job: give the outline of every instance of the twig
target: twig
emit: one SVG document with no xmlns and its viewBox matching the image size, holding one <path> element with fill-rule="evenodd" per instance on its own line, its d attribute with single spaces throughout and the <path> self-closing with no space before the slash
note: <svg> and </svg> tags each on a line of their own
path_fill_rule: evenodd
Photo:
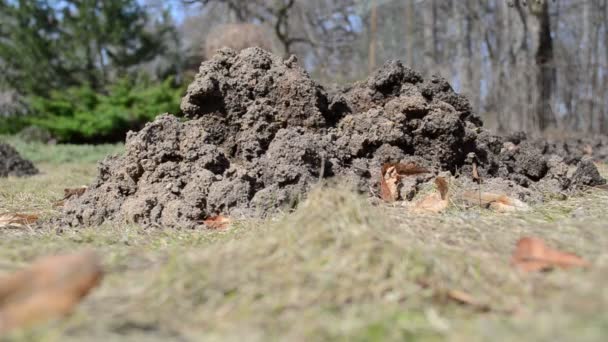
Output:
<svg viewBox="0 0 608 342">
<path fill-rule="evenodd" d="M 321 153 L 321 165 L 320 169 L 319 178 L 318 182 L 320 183 L 324 177 L 325 169 L 326 157 L 325 153 Z"/>
<path fill-rule="evenodd" d="M 482 203 L 481 184 L 481 178 L 478 171 L 477 162 L 475 161 L 473 161 L 473 169 L 472 171 L 473 175 L 473 179 L 476 183 L 477 181 L 478 186 L 479 204 L 480 208 L 482 208 Z"/>
</svg>

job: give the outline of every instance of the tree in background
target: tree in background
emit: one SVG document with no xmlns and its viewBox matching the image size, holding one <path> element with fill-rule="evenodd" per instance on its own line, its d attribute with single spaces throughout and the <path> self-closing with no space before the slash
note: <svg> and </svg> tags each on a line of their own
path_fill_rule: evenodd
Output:
<svg viewBox="0 0 608 342">
<path fill-rule="evenodd" d="M 378 21 L 376 32 L 376 59 L 380 62 L 390 59 L 400 59 L 427 75 L 438 74 L 448 79 L 458 91 L 466 94 L 491 128 L 501 131 L 522 130 L 532 132 L 559 130 L 608 133 L 608 39 L 608 0 L 466 0 L 452 1 L 430 0 L 376 0 Z M 371 31 L 371 11 L 358 13 L 367 31 Z M 372 35 L 360 34 L 358 39 L 368 46 Z M 360 0 L 360 4 L 371 4 L 372 0 Z M 345 56 L 344 60 L 358 60 Z M 367 69 L 363 63 L 358 69 Z M 352 50 L 361 54 L 368 53 Z"/>
<path fill-rule="evenodd" d="M 20 93 L 26 101 L 28 116 L 0 115 L 0 133 L 14 132 L 30 124 L 48 129 L 59 141 L 82 142 L 118 141 L 124 139 L 127 130 L 139 128 L 158 114 L 169 111 L 179 113 L 179 98 L 184 89 L 181 85 L 181 62 L 177 32 L 168 12 L 164 9 L 156 12 L 153 19 L 149 11 L 136 0 L 18 0 L 0 0 L 0 90 L 7 89 Z"/>
<path fill-rule="evenodd" d="M 67 63 L 59 58 L 58 52 L 66 50 L 65 39 L 60 39 L 62 31 L 57 12 L 48 1 L 18 1 L 0 0 L 0 83 L 5 87 L 9 87 L 23 93 L 42 94 L 53 88 L 68 85 L 75 85 L 76 81 L 72 72 Z"/>
<path fill-rule="evenodd" d="M 1 81 L 9 87 L 29 95 L 44 95 L 55 89 L 86 84 L 95 90 L 103 91 L 108 84 L 129 71 L 134 67 L 152 59 L 163 52 L 163 44 L 170 27 L 160 24 L 151 29 L 150 20 L 145 10 L 134 0 L 65 0 L 57 1 L 23 0 L 16 1 L 0 0 L 0 65 L 2 69 Z"/>
<path fill-rule="evenodd" d="M 31 98 L 30 105 L 33 111 L 41 114 L 31 117 L 29 121 L 39 127 L 49 130 L 58 141 L 78 143 L 96 143 L 112 141 L 123 141 L 128 130 L 140 130 L 145 123 L 153 120 L 158 114 L 167 113 L 178 113 L 180 100 L 184 89 L 175 87 L 173 80 L 169 78 L 162 82 L 153 81 L 146 77 L 138 78 L 123 78 L 110 85 L 105 93 L 100 93 L 88 86 L 72 87 L 58 91 L 53 91 L 45 97 L 37 96 Z"/>
<path fill-rule="evenodd" d="M 500 131 L 524 130 L 533 132 L 557 130 L 608 133 L 608 0 L 460 0 L 456 1 L 420 0 L 124 0 L 101 1 L 90 0 L 0 0 L 0 90 L 8 84 L 23 92 L 42 94 L 50 90 L 83 85 L 107 95 L 112 84 L 125 74 L 147 73 L 161 75 L 158 80 L 172 74 L 181 84 L 184 67 L 193 72 L 205 57 L 202 53 L 206 41 L 226 39 L 214 29 L 222 25 L 242 24 L 265 28 L 283 54 L 295 54 L 314 78 L 327 85 L 346 83 L 366 77 L 370 66 L 377 66 L 390 59 L 400 59 L 427 76 L 438 74 L 448 79 L 458 91 L 465 94 L 490 128 Z M 167 15 L 167 5 L 178 5 L 182 12 L 172 11 Z"/>
<path fill-rule="evenodd" d="M 206 38 L 215 39 L 209 36 L 216 26 L 237 23 L 246 23 L 264 26 L 271 34 L 270 39 L 277 41 L 283 55 L 296 54 L 316 78 L 331 75 L 333 80 L 351 80 L 365 74 L 365 69 L 360 71 L 359 62 L 367 62 L 367 49 L 364 55 L 359 54 L 359 50 L 363 51 L 363 46 L 356 41 L 365 30 L 358 22 L 359 0 L 252 0 L 248 1 L 232 0 L 182 0 L 189 8 L 188 12 L 193 13 L 185 19 L 181 29 L 184 37 L 193 51 L 200 51 Z"/>
<path fill-rule="evenodd" d="M 185 3 L 192 4 L 198 3 L 204 6 L 223 5 L 238 24 L 253 21 L 266 24 L 273 29 L 273 33 L 281 44 L 284 52 L 287 54 L 293 53 L 293 45 L 299 43 L 312 44 L 309 38 L 304 35 L 296 35 L 290 26 L 296 21 L 290 18 L 297 0 L 262 1 L 258 0 L 245 1 L 229 0 L 184 0 Z"/>
<path fill-rule="evenodd" d="M 274 53 L 279 53 L 271 34 L 264 26 L 245 23 L 237 24 L 225 24 L 216 26 L 209 32 L 205 42 L 204 51 L 204 56 L 208 58 L 212 57 L 218 50 L 224 47 L 228 47 L 238 51 L 253 46 L 259 47 Z"/>
</svg>

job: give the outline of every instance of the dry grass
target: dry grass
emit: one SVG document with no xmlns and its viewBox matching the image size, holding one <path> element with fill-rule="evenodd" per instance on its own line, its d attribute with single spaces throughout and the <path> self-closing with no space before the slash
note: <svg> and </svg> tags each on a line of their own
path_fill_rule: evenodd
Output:
<svg viewBox="0 0 608 342">
<path fill-rule="evenodd" d="M 608 331 L 608 294 L 604 285 L 608 280 L 608 235 L 606 231 L 608 192 L 595 191 L 563 201 L 556 201 L 534 207 L 531 212 L 516 214 L 495 214 L 477 209 L 463 210 L 454 207 L 444 214 L 425 216 L 409 214 L 400 206 L 371 206 L 366 199 L 338 187 L 315 191 L 296 212 L 272 220 L 237 222 L 227 232 L 146 230 L 132 226 L 110 226 L 57 232 L 53 226 L 35 230 L 0 230 L 0 271 L 12 271 L 40 255 L 92 246 L 101 252 L 108 272 L 102 286 L 90 296 L 68 320 L 17 333 L 10 338 L 23 341 L 132 340 L 336 340 L 600 340 Z M 82 185 L 94 177 L 94 164 L 44 165 L 45 174 L 27 179 L 0 180 L 0 211 L 43 211 L 47 216 L 54 214 L 51 203 L 62 195 L 63 188 Z M 550 245 L 579 254 L 592 262 L 592 268 L 523 276 L 510 268 L 509 259 L 518 238 L 525 235 L 542 236 Z M 446 290 L 463 290 L 492 309 L 487 313 L 446 299 Z"/>
</svg>

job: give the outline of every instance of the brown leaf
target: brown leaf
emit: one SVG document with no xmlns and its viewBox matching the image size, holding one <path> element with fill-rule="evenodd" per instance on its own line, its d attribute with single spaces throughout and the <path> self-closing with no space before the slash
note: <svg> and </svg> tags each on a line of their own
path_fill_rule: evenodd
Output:
<svg viewBox="0 0 608 342">
<path fill-rule="evenodd" d="M 210 229 L 223 229 L 227 228 L 231 221 L 230 219 L 226 217 L 221 215 L 216 215 L 218 216 L 212 216 L 204 220 L 203 223 L 206 226 Z"/>
<path fill-rule="evenodd" d="M 546 245 L 544 241 L 538 238 L 530 237 L 524 237 L 517 242 L 517 246 L 512 258 L 512 264 L 517 268 L 524 272 L 530 272 L 550 270 L 556 267 L 562 268 L 583 267 L 590 266 L 587 261 L 574 254 L 559 251 L 551 248 Z"/>
<path fill-rule="evenodd" d="M 384 201 L 391 202 L 395 201 L 399 198 L 398 189 L 398 185 L 402 177 L 426 173 L 430 171 L 413 163 L 387 163 L 382 165 L 381 172 L 381 197 Z"/>
<path fill-rule="evenodd" d="M 479 183 L 481 180 L 480 176 L 479 176 L 477 164 L 476 162 L 473 162 L 472 176 L 473 180 L 474 180 Z"/>
<path fill-rule="evenodd" d="M 38 215 L 32 214 L 7 213 L 0 215 L 0 228 L 21 228 L 28 225 L 35 223 L 39 219 Z"/>
<path fill-rule="evenodd" d="M 449 299 L 454 301 L 460 304 L 470 306 L 480 311 L 486 312 L 491 310 L 489 305 L 481 303 L 468 293 L 458 290 L 449 290 L 446 294 Z"/>
<path fill-rule="evenodd" d="M 472 204 L 479 204 L 483 207 L 490 209 L 494 211 L 504 213 L 508 212 L 525 211 L 530 209 L 527 204 L 517 199 L 512 198 L 502 194 L 466 192 L 462 196 L 463 200 Z"/>
<path fill-rule="evenodd" d="M 448 198 L 449 185 L 444 177 L 436 177 L 435 182 L 436 185 L 440 194 L 442 200 L 447 200 Z"/>
<path fill-rule="evenodd" d="M 397 200 L 398 196 L 397 185 L 399 181 L 399 176 L 394 166 L 389 166 L 385 171 L 384 165 L 381 176 L 381 197 L 384 201 L 388 202 L 392 202 Z"/>
<path fill-rule="evenodd" d="M 24 327 L 37 322 L 60 317 L 69 314 L 73 309 L 90 290 L 99 284 L 103 276 L 103 272 L 97 255 L 90 250 L 68 255 L 51 256 L 40 259 L 24 270 L 0 278 L 0 335 L 16 328 Z"/>
<path fill-rule="evenodd" d="M 406 176 L 422 174 L 431 172 L 427 169 L 419 166 L 414 163 L 395 163 L 397 164 L 392 164 L 396 169 L 399 176 Z"/>
<path fill-rule="evenodd" d="M 444 211 L 448 208 L 449 204 L 449 199 L 448 195 L 449 187 L 447 182 L 444 177 L 436 177 L 435 182 L 439 193 L 434 193 L 427 196 L 415 204 L 413 210 L 414 212 L 425 213 L 439 213 Z"/>
<path fill-rule="evenodd" d="M 73 198 L 77 198 L 81 196 L 85 193 L 88 188 L 87 186 L 80 186 L 82 187 L 74 188 L 65 188 L 64 191 L 64 195 L 63 199 L 56 202 L 54 204 L 55 207 L 59 207 L 63 206 L 66 200 Z"/>
</svg>

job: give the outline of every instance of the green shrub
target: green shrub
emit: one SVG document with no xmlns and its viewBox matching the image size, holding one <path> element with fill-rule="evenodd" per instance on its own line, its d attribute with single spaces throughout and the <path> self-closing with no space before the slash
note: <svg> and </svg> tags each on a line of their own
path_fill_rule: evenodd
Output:
<svg viewBox="0 0 608 342">
<path fill-rule="evenodd" d="M 2 116 L 0 112 L 0 135 L 16 134 L 26 127 L 30 125 L 29 121 L 26 117 L 19 115 Z"/>
<path fill-rule="evenodd" d="M 51 92 L 50 97 L 31 97 L 29 103 L 31 110 L 34 114 L 27 119 L 32 124 L 49 130 L 53 136 L 62 142 L 73 142 L 77 143 L 88 142 L 96 143 L 122 141 L 129 130 L 139 129 L 147 122 L 152 120 L 158 115 L 166 112 L 178 114 L 180 100 L 184 87 L 174 87 L 172 79 L 168 79 L 163 82 L 154 84 L 147 80 L 136 80 L 124 78 L 109 88 L 107 94 L 98 93 L 88 86 L 74 87 L 64 90 Z"/>
</svg>

